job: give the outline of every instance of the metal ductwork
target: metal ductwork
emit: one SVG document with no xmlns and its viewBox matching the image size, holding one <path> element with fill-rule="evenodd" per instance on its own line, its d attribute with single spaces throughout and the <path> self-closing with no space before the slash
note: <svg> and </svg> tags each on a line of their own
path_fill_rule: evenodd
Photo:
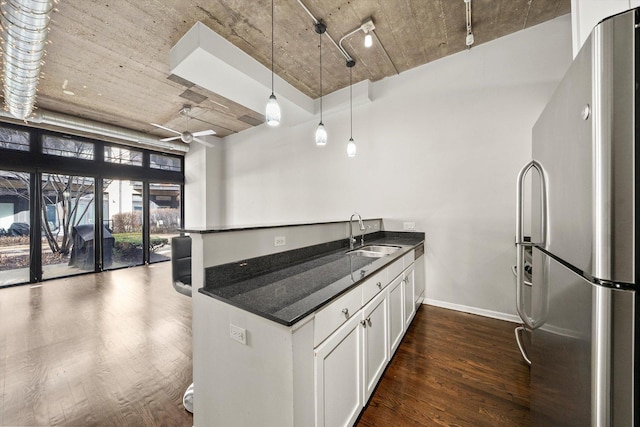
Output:
<svg viewBox="0 0 640 427">
<path fill-rule="evenodd" d="M 188 152 L 189 148 L 185 143 L 171 141 L 167 142 L 162 141 L 147 134 L 116 126 L 55 112 L 38 109 L 27 119 L 27 125 L 32 125 L 36 124 L 40 127 L 81 136 L 99 136 L 114 142 L 119 142 L 131 146 L 137 146 L 142 148 L 161 149 L 159 150 L 184 153 Z M 15 123 L 19 123 L 12 114 L 0 110 L 0 116 Z"/>
<path fill-rule="evenodd" d="M 13 116 L 19 119 L 26 119 L 31 113 L 35 105 L 36 90 L 43 58 L 50 19 L 50 15 L 53 7 L 53 0 L 3 0 L 0 6 L 2 31 L 1 29 L 3 56 L 3 80 L 5 107 Z"/>
</svg>

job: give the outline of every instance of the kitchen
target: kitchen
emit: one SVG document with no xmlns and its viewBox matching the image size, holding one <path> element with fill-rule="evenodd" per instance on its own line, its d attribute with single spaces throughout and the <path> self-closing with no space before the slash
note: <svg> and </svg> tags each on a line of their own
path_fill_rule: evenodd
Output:
<svg viewBox="0 0 640 427">
<path fill-rule="evenodd" d="M 329 133 L 329 144 L 319 149 L 310 140 L 318 121 L 314 119 L 293 127 L 267 129 L 263 126 L 216 141 L 212 150 L 193 143 L 185 161 L 185 200 L 195 201 L 185 210 L 185 226 L 211 228 L 224 225 L 308 223 L 345 220 L 356 210 L 366 218 L 383 218 L 386 230 L 403 230 L 406 222 L 414 222 L 416 230 L 425 232 L 426 304 L 517 322 L 512 269 L 513 260 L 515 179 L 520 167 L 531 158 L 531 129 L 571 61 L 571 16 L 565 15 L 545 23 L 478 46 L 384 80 L 356 84 L 355 94 L 371 94 L 358 99 L 353 110 L 353 139 L 359 144 L 356 158 L 347 158 L 344 151 L 349 134 L 350 120 L 346 108 L 325 114 L 324 121 Z"/>
</svg>

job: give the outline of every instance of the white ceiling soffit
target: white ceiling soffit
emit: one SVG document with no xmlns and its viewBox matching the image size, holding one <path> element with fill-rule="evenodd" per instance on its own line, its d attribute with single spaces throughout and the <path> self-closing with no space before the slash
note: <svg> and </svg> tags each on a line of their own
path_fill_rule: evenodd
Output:
<svg viewBox="0 0 640 427">
<path fill-rule="evenodd" d="M 170 63 L 171 73 L 262 114 L 271 91 L 271 70 L 263 65 L 199 21 L 170 49 Z M 315 104 L 313 100 L 279 77 L 275 75 L 275 93 L 282 110 L 282 124 L 290 126 L 311 119 L 315 112 Z"/>
</svg>

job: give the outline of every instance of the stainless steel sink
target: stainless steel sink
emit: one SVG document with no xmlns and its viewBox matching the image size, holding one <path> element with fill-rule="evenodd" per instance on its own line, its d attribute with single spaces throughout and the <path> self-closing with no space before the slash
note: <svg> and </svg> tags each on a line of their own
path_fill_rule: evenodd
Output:
<svg viewBox="0 0 640 427">
<path fill-rule="evenodd" d="M 352 250 L 348 251 L 347 254 L 357 256 L 369 257 L 376 258 L 380 258 L 391 254 L 401 249 L 401 246 L 383 245 L 368 245 Z"/>
</svg>

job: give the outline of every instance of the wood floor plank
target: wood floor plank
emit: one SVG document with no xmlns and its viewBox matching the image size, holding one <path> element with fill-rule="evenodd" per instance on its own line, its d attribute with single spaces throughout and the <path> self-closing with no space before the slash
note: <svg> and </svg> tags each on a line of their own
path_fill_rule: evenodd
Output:
<svg viewBox="0 0 640 427">
<path fill-rule="evenodd" d="M 529 368 L 522 360 L 513 337 L 514 324 L 430 306 L 424 304 L 420 309 L 357 424 L 361 427 L 378 426 L 530 426 L 529 401 Z"/>
<path fill-rule="evenodd" d="M 165 263 L 44 282 L 38 289 L 27 286 L 0 289 L 0 426 L 32 426 L 47 425 L 81 426 L 191 426 L 194 418 L 181 406 L 182 393 L 192 381 L 191 300 L 173 290 L 170 281 L 170 263 Z M 359 421 L 358 426 L 530 426 L 529 407 L 528 368 L 521 359 L 513 338 L 513 324 L 429 306 L 422 306 Z"/>
<path fill-rule="evenodd" d="M 170 282 L 170 262 L 146 266 L 43 282 L 41 287 L 24 286 L 0 289 L 0 386 L 2 391 L 0 425 L 31 426 L 59 425 L 64 426 L 192 426 L 193 418 L 181 405 L 182 395 L 192 381 L 191 314 L 191 300 L 175 291 Z"/>
</svg>

